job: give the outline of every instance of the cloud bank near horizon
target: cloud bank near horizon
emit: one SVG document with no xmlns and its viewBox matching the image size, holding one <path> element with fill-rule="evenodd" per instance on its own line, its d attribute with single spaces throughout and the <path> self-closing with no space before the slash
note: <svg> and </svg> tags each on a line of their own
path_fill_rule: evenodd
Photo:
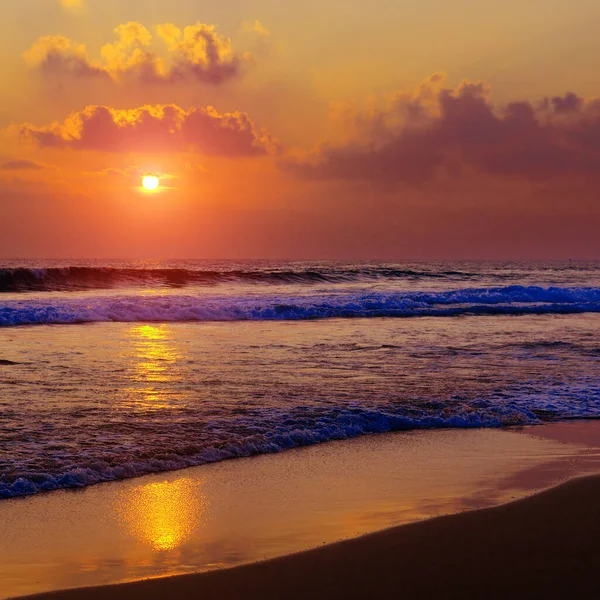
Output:
<svg viewBox="0 0 600 600">
<path fill-rule="evenodd" d="M 446 88 L 443 74 L 434 74 L 413 92 L 401 92 L 388 97 L 385 105 L 367 110 L 351 110 L 349 127 L 353 132 L 352 138 L 343 144 L 323 143 L 314 153 L 281 163 L 284 168 L 306 179 L 362 180 L 387 184 L 419 185 L 442 178 L 456 178 L 464 175 L 501 177 L 536 181 L 559 176 L 595 176 L 600 170 L 600 99 L 586 100 L 571 92 L 561 96 L 546 98 L 535 104 L 524 100 L 512 102 L 502 107 L 495 107 L 491 100 L 491 88 L 483 82 L 464 81 L 455 88 Z"/>
</svg>

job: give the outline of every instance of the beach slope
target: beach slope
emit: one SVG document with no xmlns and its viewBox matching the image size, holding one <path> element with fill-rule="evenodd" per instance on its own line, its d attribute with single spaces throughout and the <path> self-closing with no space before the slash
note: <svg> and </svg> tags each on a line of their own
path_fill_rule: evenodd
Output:
<svg viewBox="0 0 600 600">
<path fill-rule="evenodd" d="M 600 560 L 600 475 L 574 480 L 531 497 L 493 508 L 467 512 L 406 525 L 309 551 L 264 562 L 213 572 L 134 582 L 120 585 L 52 592 L 35 597 L 50 600 L 123 600 L 175 598 L 231 599 L 278 598 L 295 599 L 318 598 L 339 599 L 396 597 L 411 598 L 575 598 L 600 597 L 600 582 L 597 571 Z"/>
</svg>

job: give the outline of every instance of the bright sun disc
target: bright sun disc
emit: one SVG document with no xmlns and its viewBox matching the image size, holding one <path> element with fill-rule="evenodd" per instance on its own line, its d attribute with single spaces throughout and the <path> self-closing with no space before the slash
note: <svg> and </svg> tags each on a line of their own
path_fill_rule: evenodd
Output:
<svg viewBox="0 0 600 600">
<path fill-rule="evenodd" d="M 158 177 L 151 175 L 147 175 L 142 178 L 142 186 L 145 190 L 150 191 L 155 191 L 158 187 L 160 182 Z"/>
</svg>

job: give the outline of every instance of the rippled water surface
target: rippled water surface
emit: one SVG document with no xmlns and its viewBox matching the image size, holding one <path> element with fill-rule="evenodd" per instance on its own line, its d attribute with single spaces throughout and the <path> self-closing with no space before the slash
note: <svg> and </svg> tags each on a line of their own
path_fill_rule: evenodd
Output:
<svg viewBox="0 0 600 600">
<path fill-rule="evenodd" d="M 85 264 L 9 264 L 0 266 L 0 498 L 123 478 L 364 434 L 414 428 L 500 426 L 600 415 L 600 267 L 592 263 L 530 264 L 488 264 L 196 263 L 130 264 L 97 262 Z"/>
</svg>

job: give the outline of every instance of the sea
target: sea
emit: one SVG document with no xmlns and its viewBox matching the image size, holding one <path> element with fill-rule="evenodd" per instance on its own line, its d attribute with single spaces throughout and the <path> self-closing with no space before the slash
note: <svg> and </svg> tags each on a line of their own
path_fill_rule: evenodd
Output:
<svg viewBox="0 0 600 600">
<path fill-rule="evenodd" d="M 0 261 L 0 498 L 5 499 L 123 479 L 360 436 L 417 429 L 507 427 L 600 417 L 600 262 L 331 262 L 215 261 L 27 261 Z"/>
</svg>

